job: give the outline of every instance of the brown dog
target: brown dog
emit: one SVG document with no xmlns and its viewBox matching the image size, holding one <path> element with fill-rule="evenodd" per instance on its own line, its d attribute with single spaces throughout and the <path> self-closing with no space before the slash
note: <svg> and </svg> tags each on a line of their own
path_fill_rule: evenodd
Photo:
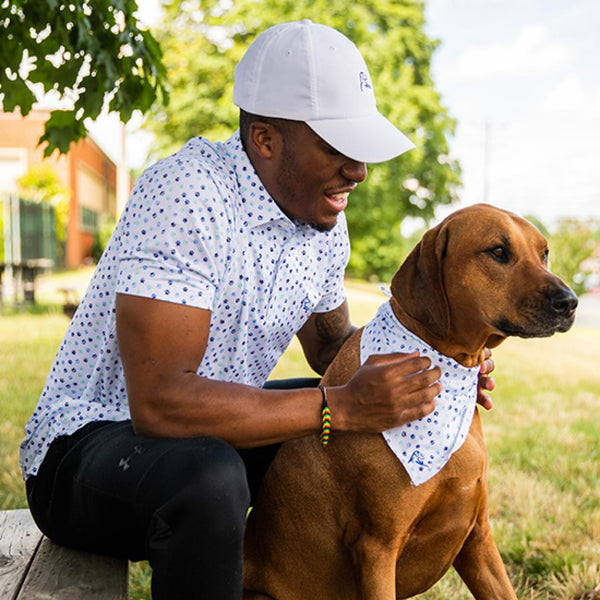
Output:
<svg viewBox="0 0 600 600">
<path fill-rule="evenodd" d="M 249 516 L 245 553 L 245 598 L 343 600 L 361 599 L 388 600 L 412 597 L 430 588 L 453 565 L 477 600 L 517 599 L 491 534 L 487 511 L 486 450 L 479 416 L 476 409 L 466 439 L 439 473 L 420 485 L 413 485 L 403 465 L 390 450 L 382 435 L 335 432 L 335 414 L 332 420 L 334 429 L 328 448 L 321 447 L 317 435 L 284 443 L 264 481 L 257 504 Z M 453 213 L 439 225 L 428 231 L 400 268 L 392 282 L 391 309 L 401 324 L 436 350 L 466 367 L 480 365 L 485 347 L 495 347 L 508 336 L 542 337 L 571 328 L 578 300 L 571 290 L 547 268 L 547 242 L 534 226 L 514 214 L 486 205 L 476 205 Z M 324 385 L 344 385 L 360 365 L 361 329 L 347 341 L 323 378 Z"/>
</svg>

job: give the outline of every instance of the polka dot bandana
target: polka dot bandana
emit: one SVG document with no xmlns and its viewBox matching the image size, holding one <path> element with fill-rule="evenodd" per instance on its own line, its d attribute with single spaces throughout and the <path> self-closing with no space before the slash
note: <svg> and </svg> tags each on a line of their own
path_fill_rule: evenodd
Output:
<svg viewBox="0 0 600 600">
<path fill-rule="evenodd" d="M 313 312 L 328 312 L 339 306 L 344 300 L 343 274 L 350 251 L 344 214 L 330 232 L 319 232 L 307 225 L 290 221 L 264 189 L 248 158 L 237 133 L 225 143 L 214 143 L 194 137 L 177 153 L 148 168 L 137 181 L 126 208 L 97 267 L 89 287 L 63 339 L 35 412 L 26 426 L 26 436 L 21 448 L 21 464 L 25 477 L 36 473 L 49 445 L 57 436 L 70 434 L 92 420 L 122 421 L 130 417 L 124 376 L 116 336 L 115 302 L 116 292 L 145 297 L 211 310 L 211 320 L 207 348 L 196 373 L 213 379 L 262 386 L 293 337 Z"/>
<path fill-rule="evenodd" d="M 422 356 L 429 356 L 433 366 L 439 366 L 442 370 L 441 382 L 445 388 L 438 397 L 435 411 L 428 416 L 399 427 L 383 432 L 383 436 L 390 448 L 405 467 L 414 485 L 420 485 L 434 476 L 445 466 L 451 455 L 461 447 L 467 436 L 475 410 L 479 367 L 467 368 L 436 351 L 405 328 L 395 317 L 389 302 L 381 306 L 373 320 L 366 325 L 361 338 L 361 364 L 370 356 L 376 354 L 419 351 Z"/>
</svg>

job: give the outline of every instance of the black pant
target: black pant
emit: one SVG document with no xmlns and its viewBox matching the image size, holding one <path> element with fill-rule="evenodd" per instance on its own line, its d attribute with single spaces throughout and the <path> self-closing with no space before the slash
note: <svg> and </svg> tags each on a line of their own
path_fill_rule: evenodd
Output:
<svg viewBox="0 0 600 600">
<path fill-rule="evenodd" d="M 223 441 L 209 437 L 187 438 L 141 438 L 134 434 L 130 421 L 90 423 L 71 436 L 63 436 L 53 442 L 37 475 L 27 480 L 28 501 L 35 521 L 46 535 L 59 544 L 134 560 L 148 559 L 153 570 L 152 591 L 154 600 L 182 599 L 239 600 L 242 596 L 242 549 L 246 515 L 263 477 L 278 449 L 278 445 L 250 449 L 236 450 Z M 316 385 L 317 381 L 311 379 L 269 383 L 269 387 L 304 387 Z"/>
</svg>

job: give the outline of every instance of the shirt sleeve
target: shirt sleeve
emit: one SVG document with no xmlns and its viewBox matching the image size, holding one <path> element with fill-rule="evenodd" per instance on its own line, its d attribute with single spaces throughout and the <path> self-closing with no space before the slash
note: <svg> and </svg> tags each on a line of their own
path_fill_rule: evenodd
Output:
<svg viewBox="0 0 600 600">
<path fill-rule="evenodd" d="M 117 292 L 136 295 L 212 310 L 216 290 L 229 259 L 230 223 L 222 197 L 223 193 L 207 168 L 188 158 L 179 158 L 175 155 L 158 163 L 144 172 L 135 185 L 121 225 Z"/>
</svg>

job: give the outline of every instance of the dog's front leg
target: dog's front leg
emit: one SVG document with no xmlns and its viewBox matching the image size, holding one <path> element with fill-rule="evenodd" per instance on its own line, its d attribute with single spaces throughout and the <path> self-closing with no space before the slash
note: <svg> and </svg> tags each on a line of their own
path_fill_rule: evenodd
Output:
<svg viewBox="0 0 600 600">
<path fill-rule="evenodd" d="M 360 596 L 361 600 L 396 600 L 396 563 L 399 552 L 397 543 L 393 544 L 367 534 L 362 534 L 352 547 L 352 555 L 359 581 Z"/>
<path fill-rule="evenodd" d="M 514 589 L 509 579 L 501 557 L 493 538 L 486 511 L 478 520 L 454 562 L 454 566 L 476 600 L 518 600 Z"/>
</svg>

